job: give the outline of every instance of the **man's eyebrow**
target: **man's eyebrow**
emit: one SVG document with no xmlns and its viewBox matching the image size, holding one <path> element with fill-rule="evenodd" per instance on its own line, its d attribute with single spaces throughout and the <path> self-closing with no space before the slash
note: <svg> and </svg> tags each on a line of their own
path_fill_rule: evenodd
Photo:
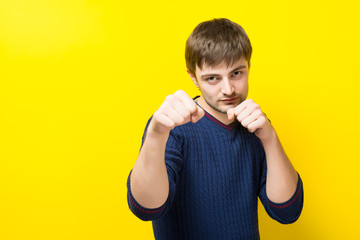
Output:
<svg viewBox="0 0 360 240">
<path fill-rule="evenodd" d="M 214 76 L 221 76 L 219 74 L 211 73 L 206 73 L 208 74 L 204 74 L 200 76 L 202 78 Z"/>
<path fill-rule="evenodd" d="M 213 73 L 207 73 L 200 76 L 202 78 L 213 76 L 219 76 L 219 74 Z M 246 67 L 245 65 L 241 65 L 234 68 L 234 69 L 229 72 L 232 72 L 243 69 L 243 68 L 247 68 Z"/>
<path fill-rule="evenodd" d="M 232 72 L 242 69 L 247 67 L 245 65 L 241 65 L 239 66 L 234 68 L 231 72 Z"/>
</svg>

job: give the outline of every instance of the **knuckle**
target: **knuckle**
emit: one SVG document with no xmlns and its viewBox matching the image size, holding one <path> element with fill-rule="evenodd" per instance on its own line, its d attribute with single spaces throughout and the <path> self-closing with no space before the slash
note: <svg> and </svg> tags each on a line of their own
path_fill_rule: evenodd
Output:
<svg viewBox="0 0 360 240">
<path fill-rule="evenodd" d="M 262 117 L 261 117 L 256 120 L 256 121 L 258 125 L 259 126 L 263 126 L 265 123 L 265 119 Z"/>
<path fill-rule="evenodd" d="M 174 94 L 174 95 L 179 96 L 183 95 L 184 93 L 184 91 L 182 90 L 177 90 Z"/>
<path fill-rule="evenodd" d="M 176 125 L 176 123 L 174 122 L 171 123 L 167 126 L 171 129 L 173 129 Z"/>
<path fill-rule="evenodd" d="M 167 97 L 166 95 L 165 101 L 171 101 L 173 99 L 173 95 L 168 95 Z"/>
<path fill-rule="evenodd" d="M 246 127 L 247 126 L 245 121 L 241 121 L 242 126 Z"/>
<path fill-rule="evenodd" d="M 182 117 L 185 119 L 189 117 L 191 113 L 189 111 L 185 111 L 182 113 Z"/>
<path fill-rule="evenodd" d="M 160 106 L 160 108 L 154 112 L 153 117 L 154 119 L 158 119 L 161 114 L 162 110 Z"/>
<path fill-rule="evenodd" d="M 181 124 L 185 121 L 184 117 L 180 116 L 179 118 L 178 116 L 177 123 L 177 124 Z"/>
<path fill-rule="evenodd" d="M 262 115 L 262 111 L 258 109 L 257 108 L 254 112 L 254 115 L 257 117 Z"/>
<path fill-rule="evenodd" d="M 191 106 L 190 111 L 190 113 L 195 113 L 197 111 L 197 107 L 195 106 Z"/>
<path fill-rule="evenodd" d="M 159 113 L 163 111 L 166 111 L 167 107 L 168 109 L 169 103 L 168 101 L 164 101 L 164 102 L 157 111 L 157 113 Z"/>
<path fill-rule="evenodd" d="M 195 101 L 194 103 L 189 102 L 191 103 L 188 102 L 186 105 L 187 110 L 192 113 L 197 111 L 198 109 L 196 103 L 195 105 Z"/>
<path fill-rule="evenodd" d="M 264 125 L 267 121 L 267 118 L 264 116 L 263 117 L 262 115 L 261 120 Z"/>
</svg>

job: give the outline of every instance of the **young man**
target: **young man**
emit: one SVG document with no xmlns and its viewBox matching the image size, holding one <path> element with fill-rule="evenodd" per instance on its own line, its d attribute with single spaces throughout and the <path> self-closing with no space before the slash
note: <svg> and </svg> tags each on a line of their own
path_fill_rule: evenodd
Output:
<svg viewBox="0 0 360 240">
<path fill-rule="evenodd" d="M 252 49 L 249 39 L 241 26 L 227 19 L 215 19 L 198 25 L 187 40 L 185 53 L 187 70 L 194 83 L 201 91 L 201 96 L 192 99 L 182 90 L 168 96 L 160 107 L 148 122 L 143 138 L 143 144 L 135 165 L 128 178 L 128 203 L 132 212 L 142 220 L 152 220 L 155 239 L 259 239 L 257 206 L 259 197 L 269 216 L 281 223 L 291 223 L 297 220 L 302 210 L 303 202 L 303 189 L 301 179 L 288 159 L 270 122 L 257 104 L 251 99 L 246 100 L 248 92 L 248 79 Z"/>
</svg>

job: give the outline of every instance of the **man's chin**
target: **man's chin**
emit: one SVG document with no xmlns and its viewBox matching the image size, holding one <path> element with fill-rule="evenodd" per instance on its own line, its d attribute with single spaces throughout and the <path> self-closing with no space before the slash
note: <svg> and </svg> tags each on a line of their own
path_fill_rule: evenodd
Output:
<svg viewBox="0 0 360 240">
<path fill-rule="evenodd" d="M 228 109 L 231 109 L 237 107 L 239 103 L 238 101 L 230 103 L 225 103 L 221 101 L 215 102 L 213 105 L 210 101 L 206 101 L 205 97 L 204 99 L 208 106 L 214 110 L 223 114 L 227 114 Z"/>
<path fill-rule="evenodd" d="M 229 105 L 219 107 L 217 110 L 222 113 L 224 114 L 228 114 L 227 113 L 228 110 L 236 107 L 238 105 L 232 104 L 227 104 Z"/>
</svg>

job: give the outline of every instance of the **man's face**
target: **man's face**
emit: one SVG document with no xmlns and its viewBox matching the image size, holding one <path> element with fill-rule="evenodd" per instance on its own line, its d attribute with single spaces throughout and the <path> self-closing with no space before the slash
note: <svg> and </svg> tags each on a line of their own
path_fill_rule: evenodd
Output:
<svg viewBox="0 0 360 240">
<path fill-rule="evenodd" d="M 204 65 L 201 70 L 196 66 L 196 79 L 191 75 L 190 75 L 196 85 L 200 90 L 202 94 L 203 102 L 202 106 L 205 110 L 214 115 L 218 115 L 220 113 L 226 114 L 228 109 L 236 107 L 238 105 L 247 98 L 248 91 L 248 87 L 249 65 L 245 59 L 242 59 L 232 65 L 227 67 L 226 63 L 224 62 L 214 68 Z"/>
</svg>

